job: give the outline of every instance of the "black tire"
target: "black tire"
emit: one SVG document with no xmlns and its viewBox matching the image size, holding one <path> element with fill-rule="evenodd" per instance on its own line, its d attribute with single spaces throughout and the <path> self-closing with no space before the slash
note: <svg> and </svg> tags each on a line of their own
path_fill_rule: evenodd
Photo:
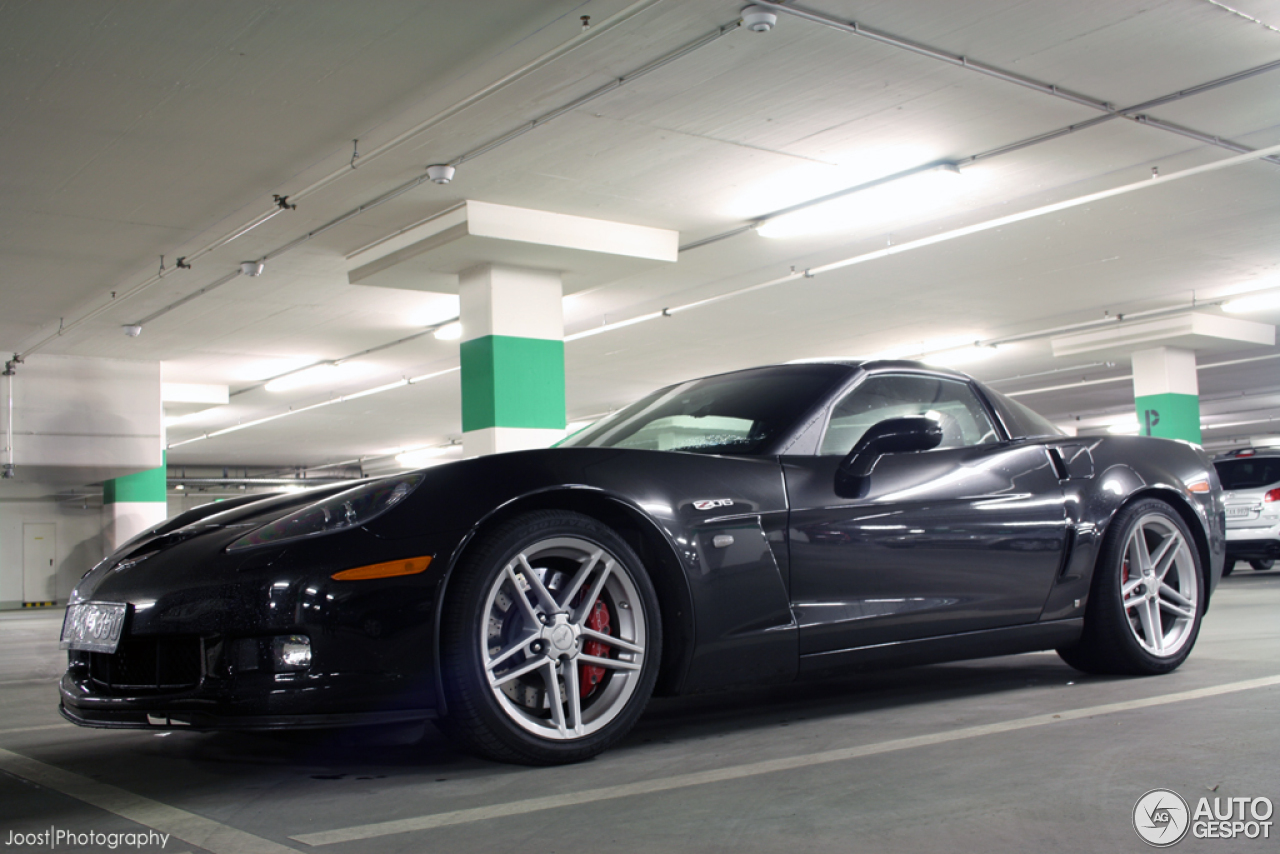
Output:
<svg viewBox="0 0 1280 854">
<path fill-rule="evenodd" d="M 1122 509 L 1113 520 L 1096 563 L 1081 639 L 1057 652 L 1071 666 L 1089 673 L 1140 675 L 1157 675 L 1175 670 L 1187 657 L 1197 638 L 1204 609 L 1205 577 L 1198 550 L 1188 526 L 1173 508 L 1159 499 L 1142 499 Z M 1153 572 L 1143 574 L 1143 553 L 1148 554 L 1145 563 Z"/>
<path fill-rule="evenodd" d="M 441 625 L 442 678 L 448 711 L 437 725 L 464 749 L 491 760 L 533 765 L 553 765 L 586 760 L 613 745 L 631 729 L 648 703 L 658 674 L 662 644 L 661 617 L 656 594 L 640 560 L 626 542 L 611 529 L 590 517 L 567 511 L 537 511 L 511 519 L 494 530 L 465 557 L 449 585 Z"/>
<path fill-rule="evenodd" d="M 1233 558 L 1228 558 L 1225 562 L 1222 577 L 1230 576 L 1234 570 L 1235 565 L 1237 561 Z"/>
<path fill-rule="evenodd" d="M 1264 571 L 1272 569 L 1274 565 L 1274 560 L 1268 559 L 1261 560 L 1250 560 L 1249 563 L 1254 570 L 1260 571 Z"/>
</svg>

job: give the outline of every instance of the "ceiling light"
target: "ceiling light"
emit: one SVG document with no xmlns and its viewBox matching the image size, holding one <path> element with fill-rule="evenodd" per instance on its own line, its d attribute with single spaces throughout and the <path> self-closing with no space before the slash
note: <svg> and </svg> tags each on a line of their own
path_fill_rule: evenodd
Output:
<svg viewBox="0 0 1280 854">
<path fill-rule="evenodd" d="M 243 261 L 240 265 L 240 270 L 242 275 L 253 277 L 259 276 L 263 271 L 265 267 L 265 262 L 261 261 Z"/>
<path fill-rule="evenodd" d="M 434 337 L 438 340 L 446 341 L 459 340 L 462 336 L 463 331 L 460 322 L 453 322 L 443 325 L 434 332 Z"/>
<path fill-rule="evenodd" d="M 217 413 L 225 407 L 223 406 L 215 406 L 200 410 L 179 415 L 170 416 L 166 415 L 163 422 L 166 428 L 181 424 L 200 420 L 212 413 Z"/>
<path fill-rule="evenodd" d="M 985 336 L 974 334 L 968 334 L 961 336 L 951 336 L 923 341 L 911 342 L 874 353 L 856 357 L 860 360 L 869 361 L 913 359 L 922 359 L 925 354 L 938 354 L 949 351 L 965 349 L 976 346 L 976 342 L 982 340 Z"/>
<path fill-rule="evenodd" d="M 142 326 L 138 324 L 133 324 L 131 325 L 126 325 L 123 327 L 125 334 L 129 337 L 137 337 L 141 334 Z"/>
<path fill-rule="evenodd" d="M 838 231 L 849 231 L 857 228 L 878 226 L 889 218 L 905 216 L 930 210 L 947 201 L 954 195 L 960 170 L 955 164 L 944 163 L 860 188 L 854 188 L 827 201 L 817 202 L 766 220 L 757 227 L 758 234 L 771 238 L 783 238 L 818 235 Z"/>
<path fill-rule="evenodd" d="M 776 25 L 777 15 L 767 8 L 756 5 L 750 5 L 743 8 L 741 15 L 742 25 L 752 32 L 768 32 Z"/>
<path fill-rule="evenodd" d="M 1267 310 L 1280 308 L 1280 290 L 1272 290 L 1264 292 L 1257 293 L 1232 299 L 1222 304 L 1222 310 L 1231 313 L 1242 313 Z"/>
<path fill-rule="evenodd" d="M 973 345 L 927 353 L 921 357 L 921 361 L 935 366 L 954 367 L 985 361 L 996 355 L 997 350 L 995 346 L 985 346 L 975 342 Z"/>
<path fill-rule="evenodd" d="M 1115 421 L 1107 426 L 1107 432 L 1111 434 L 1128 435 L 1137 435 L 1140 429 L 1140 425 L 1136 416 L 1128 416 Z"/>
<path fill-rule="evenodd" d="M 322 383 L 336 379 L 340 370 L 340 366 L 334 363 L 323 363 L 277 377 L 266 383 L 265 389 L 270 392 L 280 392 Z"/>
<path fill-rule="evenodd" d="M 395 458 L 397 464 L 404 468 L 411 469 L 422 468 L 440 464 L 447 461 L 440 458 L 452 452 L 456 449 L 461 449 L 460 444 L 416 449 L 398 454 Z"/>
<path fill-rule="evenodd" d="M 445 164 L 434 164 L 426 167 L 427 174 L 430 180 L 441 185 L 448 184 L 453 178 L 456 172 L 455 167 Z"/>
</svg>

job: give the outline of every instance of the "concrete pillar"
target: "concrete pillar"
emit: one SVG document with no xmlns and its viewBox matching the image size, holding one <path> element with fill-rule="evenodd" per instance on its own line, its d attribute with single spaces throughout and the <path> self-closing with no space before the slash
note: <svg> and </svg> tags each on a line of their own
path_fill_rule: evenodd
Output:
<svg viewBox="0 0 1280 854">
<path fill-rule="evenodd" d="M 105 481 L 103 485 L 104 515 L 104 536 L 106 553 L 110 554 L 130 539 L 167 518 L 167 475 L 166 466 L 163 462 L 158 468 L 148 470 Z"/>
<path fill-rule="evenodd" d="M 1171 347 L 1158 347 L 1134 352 L 1132 356 L 1135 402 L 1140 434 L 1201 443 L 1200 414 L 1195 351 Z"/>
<path fill-rule="evenodd" d="M 562 289 L 559 273 L 497 264 L 482 264 L 462 272 L 459 279 L 460 317 L 463 333 L 460 352 L 464 454 L 470 456 L 546 447 L 562 437 L 566 422 Z"/>
</svg>

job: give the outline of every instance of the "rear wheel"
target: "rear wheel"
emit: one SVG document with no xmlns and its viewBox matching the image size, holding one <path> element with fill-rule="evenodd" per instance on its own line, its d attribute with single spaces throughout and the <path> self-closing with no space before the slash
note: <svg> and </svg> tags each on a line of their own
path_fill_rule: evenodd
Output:
<svg viewBox="0 0 1280 854">
<path fill-rule="evenodd" d="M 1270 570 L 1274 565 L 1274 560 L 1268 559 L 1262 560 L 1253 560 L 1249 561 L 1250 566 L 1255 570 L 1260 571 Z"/>
<path fill-rule="evenodd" d="M 466 749 L 493 760 L 542 765 L 579 761 L 598 754 L 629 732 L 649 700 L 658 671 L 662 632 L 656 595 L 635 553 L 616 533 L 590 517 L 568 512 L 544 511 L 518 517 L 498 528 L 459 568 L 456 586 L 450 594 L 441 628 L 441 656 L 448 711 L 440 726 Z"/>
<path fill-rule="evenodd" d="M 1095 568 L 1083 635 L 1077 643 L 1057 650 L 1067 663 L 1086 672 L 1143 675 L 1166 673 L 1178 667 L 1188 655 L 1198 634 L 1203 610 L 1203 576 L 1199 555 L 1187 525 L 1169 505 L 1159 500 L 1145 498 L 1123 509 L 1114 519 Z"/>
</svg>

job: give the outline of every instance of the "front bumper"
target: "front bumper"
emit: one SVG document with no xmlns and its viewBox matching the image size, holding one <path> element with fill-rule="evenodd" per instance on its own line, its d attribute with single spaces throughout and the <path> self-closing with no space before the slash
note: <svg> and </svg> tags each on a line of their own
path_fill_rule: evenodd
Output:
<svg viewBox="0 0 1280 854">
<path fill-rule="evenodd" d="M 122 636 L 114 653 L 71 651 L 60 687 L 60 711 L 68 720 L 85 726 L 123 728 L 273 729 L 421 720 L 435 716 L 438 702 L 434 672 L 434 615 L 441 572 L 350 582 L 333 581 L 333 572 L 353 566 L 433 551 L 424 544 L 387 543 L 360 531 L 239 556 L 222 551 L 234 531 L 185 541 L 117 570 L 107 561 L 78 584 L 77 598 L 127 604 Z M 301 635 L 309 639 L 310 661 L 300 671 L 273 659 L 272 640 Z"/>
<path fill-rule="evenodd" d="M 434 680 L 424 673 L 367 670 L 350 672 L 313 669 L 297 672 L 272 672 L 268 669 L 236 670 L 237 644 L 198 638 L 177 637 L 144 639 L 129 638 L 129 654 L 138 659 L 140 647 L 166 666 L 158 667 L 121 666 L 126 646 L 118 654 L 70 652 L 68 669 L 59 682 L 60 712 L 70 721 L 85 726 L 111 728 L 267 729 L 308 728 L 424 720 L 435 716 Z M 183 662 L 174 650 L 189 650 L 199 656 Z M 143 678 L 135 678 L 140 669 L 148 671 Z"/>
<path fill-rule="evenodd" d="M 154 730 L 187 729 L 198 731 L 219 730 L 258 731 L 331 728 L 362 725 L 384 725 L 421 722 L 438 716 L 434 709 L 336 714 L 258 715 L 223 716 L 213 713 L 158 709 L 147 711 L 113 709 L 105 710 L 86 710 L 59 705 L 59 713 L 69 721 L 83 727 L 113 729 L 150 729 Z"/>
</svg>

